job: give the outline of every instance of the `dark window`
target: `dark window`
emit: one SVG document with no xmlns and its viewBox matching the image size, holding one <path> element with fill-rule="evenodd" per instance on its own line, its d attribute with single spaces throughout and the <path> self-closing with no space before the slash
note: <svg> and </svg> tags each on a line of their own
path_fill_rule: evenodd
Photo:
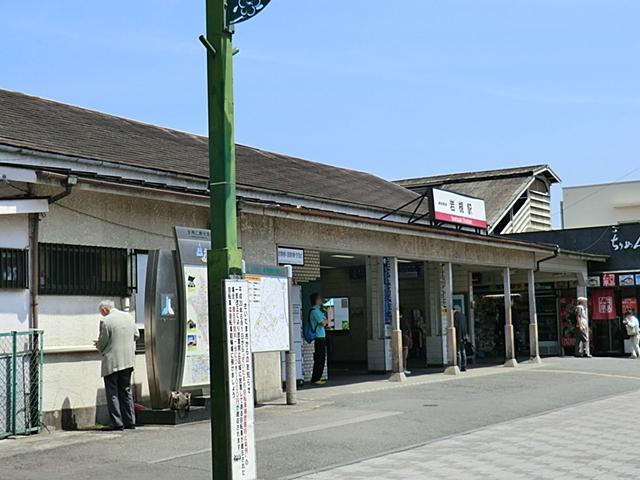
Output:
<svg viewBox="0 0 640 480">
<path fill-rule="evenodd" d="M 5 289 L 25 289 L 29 288 L 28 276 L 28 251 L 19 249 L 3 249 L 0 249 L 0 288 Z"/>
<path fill-rule="evenodd" d="M 128 296 L 133 288 L 131 279 L 136 277 L 131 256 L 128 249 L 86 246 L 41 243 L 39 247 L 40 279 L 40 293 L 45 294 L 124 296 Z"/>
</svg>

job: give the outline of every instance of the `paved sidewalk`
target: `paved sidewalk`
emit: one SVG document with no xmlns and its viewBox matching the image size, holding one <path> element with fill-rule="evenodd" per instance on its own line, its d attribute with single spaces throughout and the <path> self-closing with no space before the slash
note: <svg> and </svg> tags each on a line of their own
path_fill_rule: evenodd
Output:
<svg viewBox="0 0 640 480">
<path fill-rule="evenodd" d="M 562 409 L 549 413 L 507 422 L 464 434 L 460 434 L 411 449 L 374 458 L 350 465 L 300 477 L 308 480 L 407 479 L 507 479 L 511 480 L 526 479 L 616 479 L 637 477 L 640 467 L 640 455 L 635 452 L 635 443 L 628 440 L 630 429 L 634 429 L 637 407 L 640 401 L 640 391 Z"/>
</svg>

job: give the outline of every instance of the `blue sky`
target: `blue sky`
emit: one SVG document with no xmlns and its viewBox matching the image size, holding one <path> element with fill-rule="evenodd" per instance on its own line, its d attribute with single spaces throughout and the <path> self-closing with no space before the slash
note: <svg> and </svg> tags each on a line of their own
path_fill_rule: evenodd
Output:
<svg viewBox="0 0 640 480">
<path fill-rule="evenodd" d="M 564 186 L 640 178 L 640 61 L 640 3 L 636 0 L 349 0 L 273 0 L 261 15 L 237 27 L 235 42 L 242 52 L 236 57 L 236 141 L 327 163 L 369 171 L 389 179 L 548 162 L 564 180 Z M 206 132 L 205 53 L 196 36 L 204 31 L 204 1 L 150 0 L 96 2 L 61 0 L 54 2 L 0 0 L 0 86 L 152 123 L 198 133 Z"/>
</svg>

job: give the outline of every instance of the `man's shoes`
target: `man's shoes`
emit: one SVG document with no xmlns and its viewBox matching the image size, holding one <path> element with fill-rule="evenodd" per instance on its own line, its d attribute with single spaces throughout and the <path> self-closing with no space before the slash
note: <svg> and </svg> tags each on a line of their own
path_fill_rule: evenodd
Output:
<svg viewBox="0 0 640 480">
<path fill-rule="evenodd" d="M 412 372 L 408 370 L 404 370 L 404 374 L 406 375 L 410 375 Z"/>
<path fill-rule="evenodd" d="M 319 381 L 311 382 L 311 383 L 315 385 L 322 385 L 326 384 L 326 381 L 324 380 L 317 380 Z"/>
<path fill-rule="evenodd" d="M 105 427 L 101 428 L 101 431 L 107 432 L 118 431 L 123 431 L 125 427 L 121 426 L 103 426 Z"/>
<path fill-rule="evenodd" d="M 125 428 L 123 429 L 128 430 L 135 430 L 136 428 L 136 426 L 134 425 L 128 425 L 123 427 Z"/>
<path fill-rule="evenodd" d="M 467 368 L 466 367 L 462 367 L 461 370 L 461 372 L 466 372 L 467 370 Z"/>
</svg>

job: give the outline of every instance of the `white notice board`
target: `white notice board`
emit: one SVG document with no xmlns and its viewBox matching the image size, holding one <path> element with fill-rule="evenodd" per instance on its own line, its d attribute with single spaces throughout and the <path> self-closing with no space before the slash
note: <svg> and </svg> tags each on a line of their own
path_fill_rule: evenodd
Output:
<svg viewBox="0 0 640 480">
<path fill-rule="evenodd" d="M 240 280 L 225 280 L 225 307 L 227 323 L 227 362 L 229 389 L 232 466 L 232 480 L 256 480 L 257 474 L 254 423 L 254 403 L 252 361 L 249 323 L 248 293 L 247 282 Z"/>
<path fill-rule="evenodd" d="M 263 352 L 288 351 L 290 347 L 289 342 L 289 303 L 288 278 L 256 275 L 246 275 L 245 278 L 248 283 L 249 295 L 249 312 L 251 328 L 251 334 L 252 352 Z"/>
</svg>

